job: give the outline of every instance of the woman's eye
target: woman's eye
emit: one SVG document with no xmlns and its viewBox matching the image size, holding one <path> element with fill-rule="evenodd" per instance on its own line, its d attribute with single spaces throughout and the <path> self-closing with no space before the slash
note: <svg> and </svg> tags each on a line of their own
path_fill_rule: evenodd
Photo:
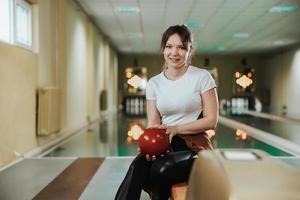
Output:
<svg viewBox="0 0 300 200">
<path fill-rule="evenodd" d="M 164 48 L 170 48 L 172 47 L 168 45 Z"/>
<path fill-rule="evenodd" d="M 187 49 L 183 46 L 179 48 L 182 50 L 186 50 Z"/>
</svg>

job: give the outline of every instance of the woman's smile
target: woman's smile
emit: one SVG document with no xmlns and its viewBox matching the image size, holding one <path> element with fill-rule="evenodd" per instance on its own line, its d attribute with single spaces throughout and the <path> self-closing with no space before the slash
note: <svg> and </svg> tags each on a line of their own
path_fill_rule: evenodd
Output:
<svg viewBox="0 0 300 200">
<path fill-rule="evenodd" d="M 170 58 L 168 59 L 174 63 L 178 63 L 180 60 L 180 58 Z"/>
</svg>

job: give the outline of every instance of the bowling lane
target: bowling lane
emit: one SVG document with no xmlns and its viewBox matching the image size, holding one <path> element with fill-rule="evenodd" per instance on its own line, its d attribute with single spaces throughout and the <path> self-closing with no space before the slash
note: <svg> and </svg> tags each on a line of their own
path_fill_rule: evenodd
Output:
<svg viewBox="0 0 300 200">
<path fill-rule="evenodd" d="M 139 118 L 127 117 L 120 113 L 117 115 L 113 115 L 97 124 L 93 125 L 87 132 L 83 132 L 73 137 L 68 141 L 49 152 L 46 156 L 62 157 L 77 156 L 82 157 L 99 156 L 103 157 L 108 156 L 133 156 L 137 154 L 137 139 L 142 129 L 146 127 L 146 118 Z M 274 156 L 289 156 L 291 155 L 277 148 L 255 139 L 251 137 L 244 132 L 232 129 L 219 124 L 217 127 L 215 136 L 212 136 L 212 141 L 215 148 L 254 148 L 263 150 Z M 214 132 L 210 132 L 211 136 Z"/>
<path fill-rule="evenodd" d="M 284 121 L 272 120 L 251 115 L 233 115 L 229 113 L 231 112 L 221 112 L 221 116 L 223 116 L 231 119 L 237 121 L 241 122 L 261 130 L 271 133 L 275 135 L 294 142 L 298 144 L 300 144 L 300 133 L 299 135 L 300 129 L 300 123 L 297 123 L 288 121 Z"/>
<path fill-rule="evenodd" d="M 300 124 L 300 120 L 299 118 L 285 115 L 278 115 L 264 112 L 260 112 L 249 110 L 244 110 L 243 113 L 245 113 L 245 114 L 257 117 L 266 118 L 264 119 L 269 119 L 277 121 L 286 121 Z"/>
</svg>

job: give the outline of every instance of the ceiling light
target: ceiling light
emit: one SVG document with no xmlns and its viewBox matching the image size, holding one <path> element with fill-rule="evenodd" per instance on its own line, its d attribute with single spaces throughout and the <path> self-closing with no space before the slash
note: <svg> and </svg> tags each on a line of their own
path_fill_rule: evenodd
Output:
<svg viewBox="0 0 300 200">
<path fill-rule="evenodd" d="M 217 52 L 221 52 L 226 50 L 226 48 L 221 46 L 219 47 L 217 47 L 216 50 Z"/>
<path fill-rule="evenodd" d="M 285 42 L 281 40 L 277 40 L 272 43 L 275 45 L 283 45 L 284 43 Z"/>
<path fill-rule="evenodd" d="M 246 38 L 250 37 L 250 34 L 245 32 L 236 32 L 238 33 L 234 33 L 233 36 L 235 38 Z"/>
<path fill-rule="evenodd" d="M 187 22 L 185 25 L 189 28 L 195 30 L 203 28 L 204 26 L 202 23 L 198 22 Z"/>
<path fill-rule="evenodd" d="M 125 7 L 117 7 L 115 10 L 116 12 L 121 13 L 136 13 L 140 12 L 140 9 L 137 7 L 132 7 L 129 6 Z"/>
<path fill-rule="evenodd" d="M 136 52 L 140 52 L 144 51 L 144 48 L 142 47 L 136 46 L 131 49 Z"/>
<path fill-rule="evenodd" d="M 288 45 L 297 43 L 297 40 L 290 38 L 288 39 L 283 39 L 275 40 L 273 43 L 273 45 L 279 45 L 277 46 L 284 45 Z"/>
<path fill-rule="evenodd" d="M 129 33 L 128 36 L 129 39 L 135 39 L 142 38 L 143 35 L 140 33 Z"/>
<path fill-rule="evenodd" d="M 284 5 L 280 6 L 274 6 L 271 8 L 270 8 L 269 12 L 274 13 L 289 13 L 294 11 L 299 7 L 296 5 Z"/>
</svg>

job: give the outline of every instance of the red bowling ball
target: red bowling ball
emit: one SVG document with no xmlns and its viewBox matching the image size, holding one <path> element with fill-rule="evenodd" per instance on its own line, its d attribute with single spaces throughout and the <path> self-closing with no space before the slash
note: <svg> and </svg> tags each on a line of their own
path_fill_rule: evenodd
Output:
<svg viewBox="0 0 300 200">
<path fill-rule="evenodd" d="M 140 152 L 148 155 L 153 156 L 153 155 L 158 156 L 162 154 L 166 153 L 169 147 L 169 136 L 166 134 L 165 129 L 151 128 L 147 128 L 141 136 L 140 136 L 138 141 L 139 143 Z"/>
</svg>

